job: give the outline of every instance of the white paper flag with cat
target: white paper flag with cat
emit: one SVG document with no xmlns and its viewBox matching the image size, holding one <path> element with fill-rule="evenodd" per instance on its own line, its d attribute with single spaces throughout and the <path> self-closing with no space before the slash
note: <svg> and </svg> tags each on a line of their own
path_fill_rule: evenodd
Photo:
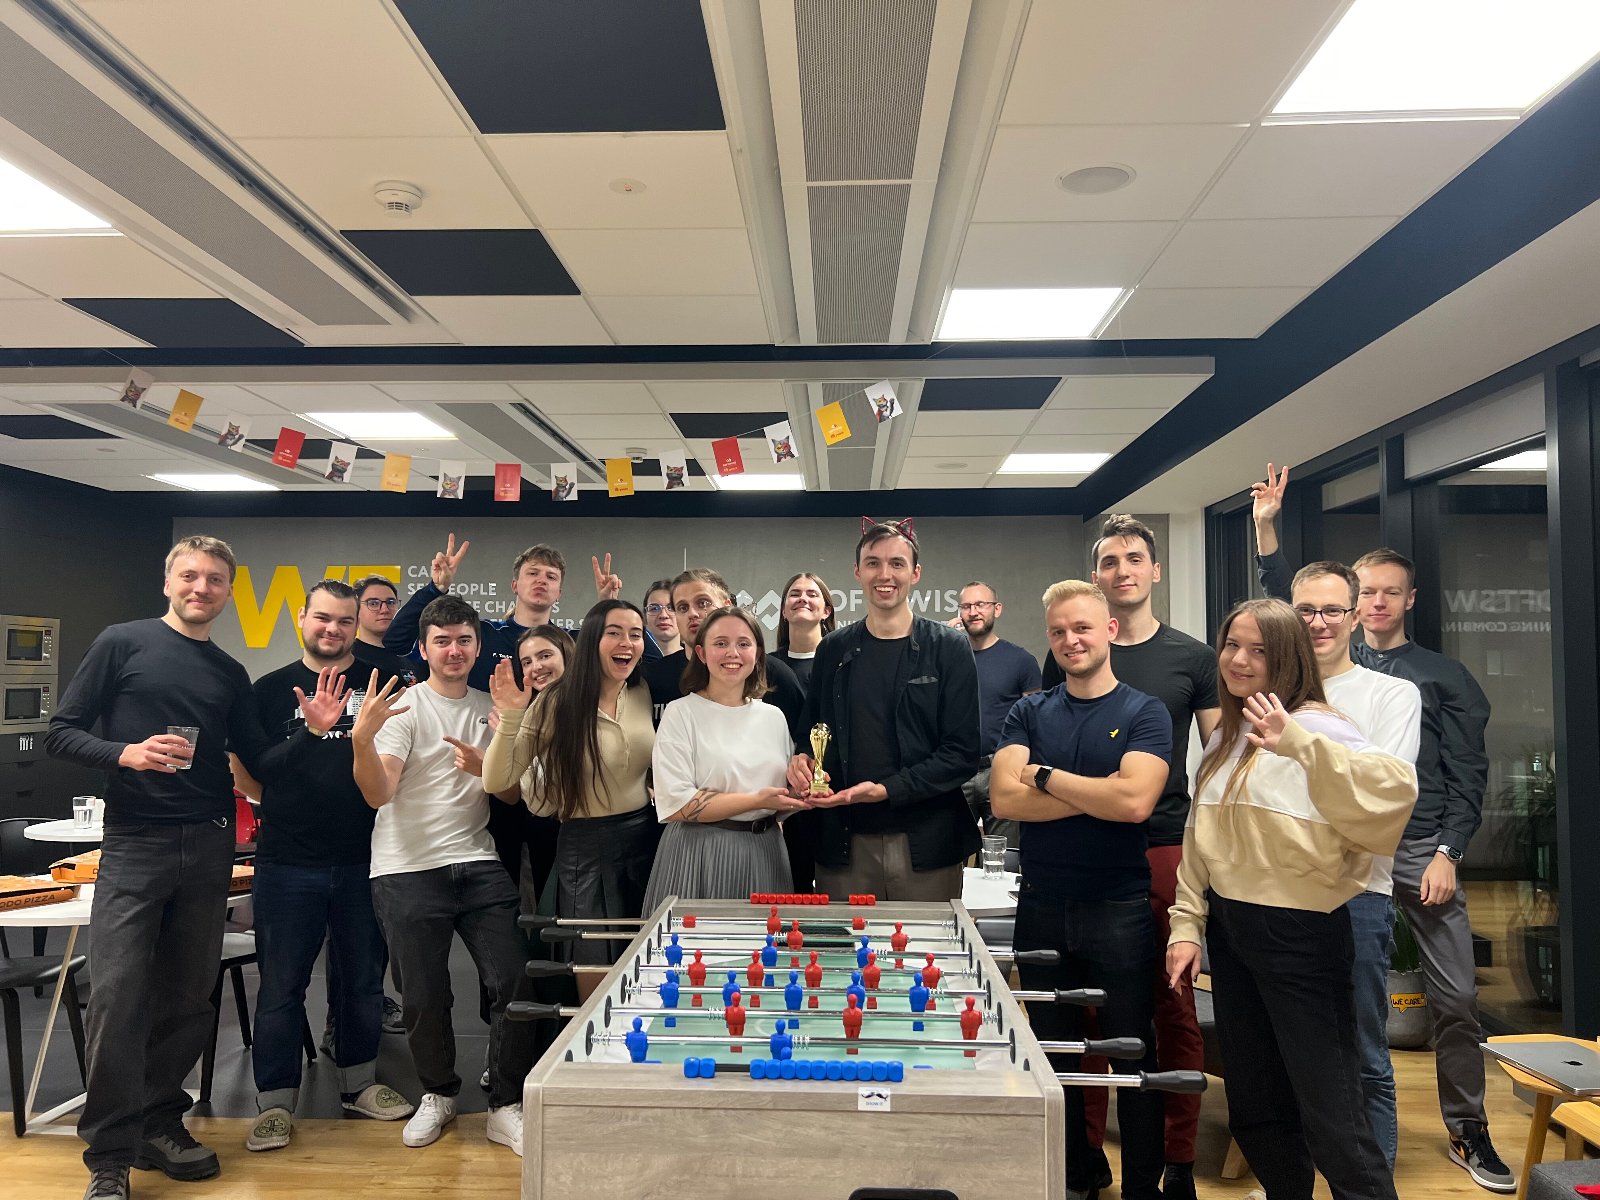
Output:
<svg viewBox="0 0 1600 1200">
<path fill-rule="evenodd" d="M 345 483 L 350 482 L 352 469 L 356 460 L 357 448 L 353 443 L 335 442 L 331 444 L 329 458 L 325 471 L 325 478 L 334 482 Z"/>
<path fill-rule="evenodd" d="M 443 498 L 459 500 L 463 498 L 466 470 L 464 461 L 440 461 L 436 494 L 437 498 Z"/>
<path fill-rule="evenodd" d="M 578 494 L 576 463 L 551 463 L 550 468 L 552 499 L 556 501 L 576 501 Z"/>
</svg>

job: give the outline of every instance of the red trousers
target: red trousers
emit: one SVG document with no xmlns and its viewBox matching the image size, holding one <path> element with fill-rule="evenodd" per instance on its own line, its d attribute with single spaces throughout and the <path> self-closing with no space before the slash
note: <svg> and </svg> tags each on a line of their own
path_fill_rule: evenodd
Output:
<svg viewBox="0 0 1600 1200">
<path fill-rule="evenodd" d="M 1155 981 L 1155 1019 L 1158 1063 L 1161 1070 L 1203 1070 L 1204 1047 L 1195 1012 L 1192 989 L 1173 991 L 1167 987 L 1164 950 Z M 1195 1158 L 1195 1143 L 1201 1097 L 1197 1095 L 1166 1093 L 1165 1098 L 1165 1157 L 1169 1163 L 1192 1163 Z M 1169 910 L 1175 899 L 1177 869 L 1181 858 L 1181 846 L 1149 847 L 1147 855 L 1151 870 L 1151 903 L 1161 946 L 1165 946 L 1170 933 Z M 1107 1107 L 1108 1089 L 1090 1088 L 1083 1093 L 1089 1140 L 1096 1147 L 1103 1144 Z M 1082 1071 L 1101 1072 L 1108 1070 L 1107 1059 L 1084 1056 Z"/>
</svg>

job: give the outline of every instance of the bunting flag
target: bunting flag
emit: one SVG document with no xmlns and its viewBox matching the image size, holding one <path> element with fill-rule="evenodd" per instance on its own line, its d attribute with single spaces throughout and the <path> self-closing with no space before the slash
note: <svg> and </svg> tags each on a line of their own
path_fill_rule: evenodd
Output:
<svg viewBox="0 0 1600 1200">
<path fill-rule="evenodd" d="M 438 471 L 436 493 L 437 498 L 460 500 L 464 497 L 466 470 L 466 464 L 462 461 L 447 461 L 441 460 L 438 464 Z"/>
<path fill-rule="evenodd" d="M 611 498 L 630 496 L 634 494 L 633 464 L 631 458 L 609 458 L 605 460 L 608 493 Z"/>
<path fill-rule="evenodd" d="M 732 475 L 744 473 L 744 467 L 737 437 L 727 437 L 713 441 L 711 445 L 716 470 L 719 475 Z"/>
<path fill-rule="evenodd" d="M 216 442 L 221 447 L 241 454 L 247 440 L 250 422 L 247 416 L 230 414 Z"/>
<path fill-rule="evenodd" d="M 273 463 L 287 469 L 295 469 L 305 440 L 305 433 L 290 427 L 281 427 L 272 458 Z"/>
<path fill-rule="evenodd" d="M 681 453 L 663 453 L 660 459 L 663 477 L 663 491 L 686 489 L 687 483 L 686 454 Z"/>
<path fill-rule="evenodd" d="M 904 414 L 892 384 L 887 379 L 863 389 L 873 408 L 874 415 L 877 423 L 881 424 Z"/>
<path fill-rule="evenodd" d="M 522 487 L 522 469 L 520 463 L 496 463 L 495 467 L 494 482 L 494 501 L 499 502 L 515 502 L 520 499 Z"/>
<path fill-rule="evenodd" d="M 851 431 L 843 412 L 842 403 L 837 401 L 822 407 L 815 412 L 825 443 L 830 446 L 847 439 L 851 436 Z"/>
<path fill-rule="evenodd" d="M 576 501 L 578 497 L 578 477 L 575 463 L 567 462 L 550 464 L 551 490 L 551 498 L 555 501 Z"/>
<path fill-rule="evenodd" d="M 791 424 L 786 421 L 763 428 L 773 463 L 781 463 L 789 461 L 798 461 Z"/>
<path fill-rule="evenodd" d="M 408 491 L 408 483 L 412 465 L 412 456 L 401 454 L 389 454 L 385 456 L 380 482 L 380 490 L 403 493 Z"/>
<path fill-rule="evenodd" d="M 203 400 L 201 396 L 180 388 L 167 420 L 168 425 L 186 432 L 191 431 L 198 416 Z"/>
<path fill-rule="evenodd" d="M 326 479 L 340 483 L 350 482 L 350 473 L 357 457 L 357 448 L 353 443 L 335 442 L 331 444 L 328 462 L 324 474 Z"/>
<path fill-rule="evenodd" d="M 152 377 L 146 372 L 135 369 L 129 375 L 119 396 L 119 402 L 136 409 L 140 407 L 141 400 L 147 390 L 154 382 Z"/>
</svg>

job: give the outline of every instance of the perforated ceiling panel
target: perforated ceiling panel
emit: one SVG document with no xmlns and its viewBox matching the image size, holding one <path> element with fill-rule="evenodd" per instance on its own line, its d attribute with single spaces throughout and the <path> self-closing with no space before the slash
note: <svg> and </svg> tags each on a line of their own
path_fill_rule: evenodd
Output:
<svg viewBox="0 0 1600 1200">
<path fill-rule="evenodd" d="M 878 184 L 860 186 L 814 187 L 807 189 L 811 237 L 814 302 L 818 340 L 823 343 L 868 343 L 889 341 L 910 193 L 909 184 Z"/>
<path fill-rule="evenodd" d="M 833 491 L 865 490 L 870 489 L 879 427 L 874 418 L 871 405 L 861 391 L 868 381 L 857 383 L 827 383 L 820 385 L 821 403 L 827 404 L 842 400 L 844 414 L 851 431 L 850 439 L 825 449 L 828 466 L 828 490 Z M 824 445 L 819 435 L 816 440 L 819 447 Z"/>
<path fill-rule="evenodd" d="M 0 27 L 0 79 L 5 81 L 5 116 L 12 124 L 129 201 L 133 205 L 247 279 L 292 310 L 318 325 L 383 325 L 385 320 L 323 273 L 262 222 L 156 142 L 8 28 Z"/>
</svg>

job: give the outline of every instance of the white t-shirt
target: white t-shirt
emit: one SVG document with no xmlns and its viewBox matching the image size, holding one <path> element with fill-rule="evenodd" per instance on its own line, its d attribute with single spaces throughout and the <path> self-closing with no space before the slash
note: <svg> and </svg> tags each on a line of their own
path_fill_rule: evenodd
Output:
<svg viewBox="0 0 1600 1200">
<path fill-rule="evenodd" d="M 1421 699 L 1419 688 L 1410 681 L 1355 665 L 1351 670 L 1323 681 L 1329 705 L 1348 717 L 1374 747 L 1415 766 L 1420 744 Z M 1393 895 L 1393 857 L 1374 856 L 1368 891 Z"/>
<path fill-rule="evenodd" d="M 377 754 L 400 759 L 404 765 L 392 800 L 378 811 L 372 837 L 371 877 L 414 872 L 465 862 L 497 860 L 492 839 L 487 829 L 490 799 L 480 778 L 454 767 L 455 748 L 443 739 L 448 736 L 485 750 L 492 736 L 486 720 L 493 706 L 488 694 L 471 689 L 463 699 L 445 698 L 424 682 L 407 689 L 400 703 L 410 709 L 391 718 L 374 737 Z"/>
<path fill-rule="evenodd" d="M 750 700 L 740 708 L 730 708 L 693 693 L 666 705 L 656 734 L 653 755 L 655 802 L 659 818 L 664 821 L 684 807 L 701 787 L 729 793 L 753 793 L 767 787 L 784 787 L 793 745 L 783 712 L 770 704 Z M 752 820 L 773 814 L 773 809 L 755 809 L 729 819 Z"/>
</svg>

